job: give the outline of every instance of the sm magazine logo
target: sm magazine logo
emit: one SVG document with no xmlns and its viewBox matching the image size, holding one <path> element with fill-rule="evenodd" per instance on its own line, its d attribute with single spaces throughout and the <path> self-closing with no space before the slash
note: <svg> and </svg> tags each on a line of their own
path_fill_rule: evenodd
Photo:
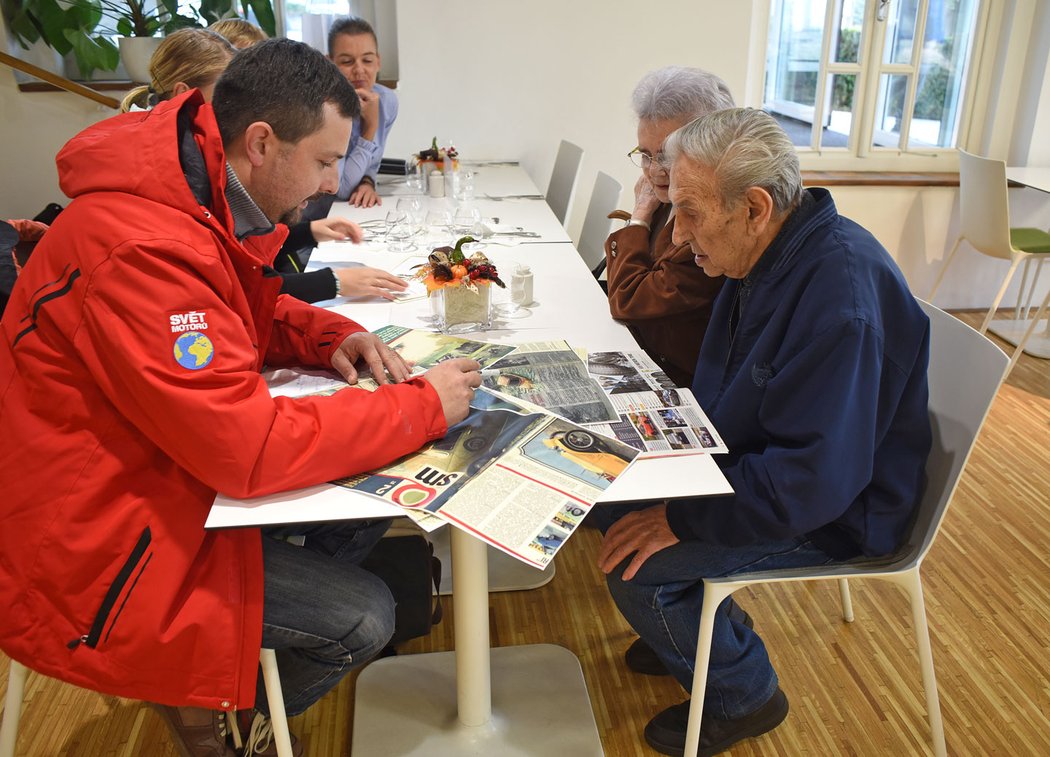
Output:
<svg viewBox="0 0 1050 757">
<path fill-rule="evenodd" d="M 169 321 L 172 333 L 199 332 L 207 330 L 208 326 L 206 318 L 206 313 L 203 311 L 189 311 L 187 312 L 173 314 L 169 316 Z"/>
</svg>

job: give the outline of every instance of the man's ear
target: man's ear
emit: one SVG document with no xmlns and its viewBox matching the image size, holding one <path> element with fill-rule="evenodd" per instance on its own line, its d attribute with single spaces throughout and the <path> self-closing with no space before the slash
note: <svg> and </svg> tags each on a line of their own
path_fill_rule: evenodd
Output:
<svg viewBox="0 0 1050 757">
<path fill-rule="evenodd" d="M 257 167 L 263 164 L 268 154 L 274 152 L 277 146 L 277 140 L 272 128 L 269 124 L 263 121 L 252 122 L 246 129 L 244 135 L 245 154 L 252 166 Z"/>
<path fill-rule="evenodd" d="M 745 200 L 748 216 L 748 226 L 757 234 L 761 234 L 769 224 L 774 214 L 774 204 L 773 199 L 769 192 L 762 187 L 752 186 L 745 193 Z"/>
</svg>

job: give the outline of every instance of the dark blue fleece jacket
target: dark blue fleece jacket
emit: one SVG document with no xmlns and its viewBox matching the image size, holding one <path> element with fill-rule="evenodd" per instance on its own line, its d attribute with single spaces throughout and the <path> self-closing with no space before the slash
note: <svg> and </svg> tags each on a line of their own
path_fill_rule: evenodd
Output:
<svg viewBox="0 0 1050 757">
<path fill-rule="evenodd" d="M 676 536 L 734 546 L 811 534 L 818 545 L 837 558 L 894 552 L 922 494 L 925 461 L 931 445 L 927 381 L 929 325 L 894 261 L 869 232 L 839 215 L 827 190 L 812 188 L 745 280 L 728 280 L 717 300 L 699 358 L 693 392 L 730 448 L 718 461 L 736 493 L 731 497 L 675 502 L 668 505 L 668 520 Z"/>
</svg>

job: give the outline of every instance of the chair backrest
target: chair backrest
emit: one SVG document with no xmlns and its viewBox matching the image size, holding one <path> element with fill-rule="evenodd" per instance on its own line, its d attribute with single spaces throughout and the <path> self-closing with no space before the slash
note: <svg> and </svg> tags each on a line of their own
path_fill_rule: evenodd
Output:
<svg viewBox="0 0 1050 757">
<path fill-rule="evenodd" d="M 615 179 L 606 173 L 598 171 L 582 229 L 578 250 L 585 263 L 597 279 L 605 268 L 605 259 L 604 244 L 609 234 L 611 220 L 607 215 L 617 207 L 623 186 Z"/>
<path fill-rule="evenodd" d="M 560 221 L 564 226 L 566 220 L 568 208 L 576 181 L 583 154 L 582 148 L 570 142 L 562 140 L 559 147 L 546 195 L 546 201 Z"/>
<path fill-rule="evenodd" d="M 978 434 L 1006 373 L 1009 357 L 985 336 L 951 315 L 921 300 L 919 304 L 930 319 L 931 331 L 928 377 L 929 391 L 929 408 L 933 441 L 926 467 L 926 488 L 914 522 L 897 558 L 914 564 L 921 561 L 931 545 L 949 505 Z"/>
<path fill-rule="evenodd" d="M 960 168 L 960 235 L 983 254 L 1008 260 L 1012 258 L 1006 172 L 1005 162 L 978 156 L 959 150 Z"/>
</svg>

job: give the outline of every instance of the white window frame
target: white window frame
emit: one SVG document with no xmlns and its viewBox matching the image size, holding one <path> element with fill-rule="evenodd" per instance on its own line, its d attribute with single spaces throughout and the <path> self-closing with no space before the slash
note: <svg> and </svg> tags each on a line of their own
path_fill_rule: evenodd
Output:
<svg viewBox="0 0 1050 757">
<path fill-rule="evenodd" d="M 1006 114 L 1015 112 L 1020 93 L 1026 46 L 1005 43 L 1012 32 L 1015 39 L 1028 40 L 1037 0 L 979 0 L 972 51 L 963 85 L 957 128 L 957 147 L 986 154 L 1006 154 L 1012 134 L 1012 120 Z M 824 34 L 819 80 L 830 82 L 834 73 L 856 74 L 853 140 L 848 148 L 797 146 L 803 170 L 827 171 L 916 172 L 946 172 L 959 170 L 956 148 L 911 148 L 871 147 L 877 105 L 879 74 L 916 72 L 919 63 L 917 54 L 912 64 L 883 64 L 882 51 L 886 24 L 874 20 L 881 0 L 865 0 L 865 28 L 858 57 L 863 63 L 830 63 L 827 51 L 832 35 Z M 754 107 L 762 107 L 771 0 L 753 0 L 752 42 L 745 102 Z M 813 120 L 823 119 L 824 98 L 818 95 Z M 905 109 L 902 131 L 907 135 L 911 117 L 910 109 Z M 833 3 L 829 1 L 825 27 L 834 20 Z M 909 89 L 914 87 L 918 77 L 912 76 Z M 916 25 L 916 39 L 923 29 Z"/>
</svg>

